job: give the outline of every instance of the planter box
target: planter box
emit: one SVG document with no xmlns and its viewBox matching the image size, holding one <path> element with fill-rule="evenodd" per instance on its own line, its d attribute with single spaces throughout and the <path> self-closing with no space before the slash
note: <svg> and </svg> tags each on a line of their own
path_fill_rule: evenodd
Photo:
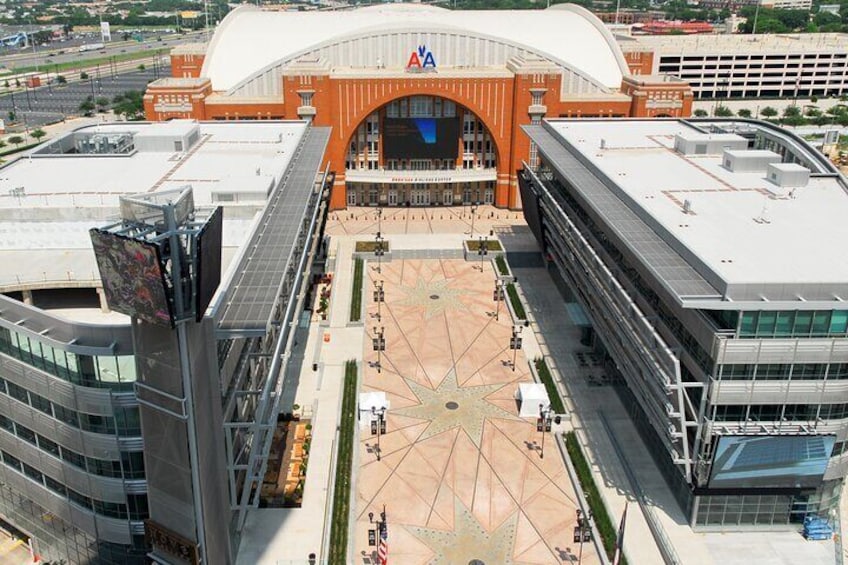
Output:
<svg viewBox="0 0 848 565">
<path fill-rule="evenodd" d="M 480 255 L 478 254 L 479 244 L 479 240 L 467 240 L 463 240 L 463 256 L 466 261 L 480 261 Z M 493 257 L 504 254 L 503 247 L 498 239 L 488 238 L 487 257 Z"/>
<path fill-rule="evenodd" d="M 507 262 L 505 253 L 501 252 L 496 254 L 491 260 L 493 264 L 493 269 L 496 274 L 497 278 L 505 284 L 516 282 L 516 278 L 511 270 L 508 262 Z M 501 261 L 506 269 L 506 273 L 503 273 L 499 264 Z"/>
</svg>

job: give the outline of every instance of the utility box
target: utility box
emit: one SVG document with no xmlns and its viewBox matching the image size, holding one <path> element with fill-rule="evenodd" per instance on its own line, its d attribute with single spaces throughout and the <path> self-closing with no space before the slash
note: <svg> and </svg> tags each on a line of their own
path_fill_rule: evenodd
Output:
<svg viewBox="0 0 848 565">
<path fill-rule="evenodd" d="M 719 133 L 704 133 L 693 131 L 676 134 L 674 147 L 676 151 L 684 155 L 716 155 L 721 154 L 725 149 L 738 150 L 743 150 L 748 148 L 748 140 L 741 136 L 735 134 Z"/>
<path fill-rule="evenodd" d="M 741 150 L 725 149 L 723 153 L 722 164 L 728 170 L 741 173 L 748 172 L 765 172 L 769 164 L 781 162 L 781 156 L 772 151 L 766 150 Z"/>
<path fill-rule="evenodd" d="M 40 76 L 31 76 L 26 78 L 26 85 L 30 88 L 36 88 L 41 86 L 42 85 Z"/>
<path fill-rule="evenodd" d="M 768 165 L 767 174 L 767 179 L 771 182 L 780 187 L 791 188 L 803 187 L 808 184 L 810 176 L 810 170 L 800 165 L 793 163 L 778 163 Z"/>
</svg>

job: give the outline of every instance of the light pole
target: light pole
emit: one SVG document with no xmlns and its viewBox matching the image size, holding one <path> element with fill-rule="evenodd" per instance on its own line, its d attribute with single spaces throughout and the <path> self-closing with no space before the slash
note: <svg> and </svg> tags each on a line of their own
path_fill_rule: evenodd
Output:
<svg viewBox="0 0 848 565">
<path fill-rule="evenodd" d="M 551 415 L 550 406 L 546 409 L 541 402 L 539 405 L 539 417 L 537 420 L 537 431 L 541 432 L 542 436 L 541 444 L 540 459 L 544 459 L 544 447 L 545 433 L 551 431 Z"/>
<path fill-rule="evenodd" d="M 379 232 L 375 239 L 375 248 L 374 253 L 377 258 L 378 262 L 377 272 L 381 274 L 381 259 L 384 254 L 383 242 L 384 241 Z"/>
<path fill-rule="evenodd" d="M 380 326 L 379 331 L 375 325 L 374 332 L 376 337 L 372 339 L 373 350 L 378 353 L 377 367 L 378 373 L 381 373 L 381 352 L 385 350 L 384 327 Z"/>
<path fill-rule="evenodd" d="M 516 326 L 514 325 L 512 329 L 512 334 L 510 340 L 510 347 L 513 351 L 512 370 L 514 372 L 516 368 L 517 355 L 517 351 L 521 349 L 522 343 L 522 339 L 523 338 L 519 337 L 523 329 L 523 326 Z"/>
<path fill-rule="evenodd" d="M 591 521 L 594 517 L 590 509 L 585 516 L 581 509 L 577 509 L 577 526 L 575 526 L 573 539 L 574 543 L 579 543 L 578 565 L 582 564 L 582 548 L 584 542 L 588 542 L 592 540 Z"/>
<path fill-rule="evenodd" d="M 488 252 L 488 237 L 484 238 L 481 236 L 479 239 L 478 254 L 480 257 L 480 268 L 481 274 L 483 271 L 483 264 L 484 258 Z"/>
<path fill-rule="evenodd" d="M 473 203 L 470 208 L 471 214 L 471 231 L 470 236 L 473 240 L 474 224 L 475 218 L 478 205 L 477 203 Z"/>
<path fill-rule="evenodd" d="M 368 542 L 369 546 L 378 546 L 378 562 L 383 562 L 383 556 L 387 558 L 388 549 L 387 542 L 387 523 L 385 505 L 383 505 L 383 509 L 375 522 L 373 512 L 368 512 L 369 522 L 375 526 L 374 530 L 369 528 L 368 533 L 369 538 Z M 379 546 L 377 539 L 379 535 Z"/>
<path fill-rule="evenodd" d="M 500 301 L 504 299 L 503 292 L 503 281 L 499 279 L 495 279 L 495 286 L 493 294 L 493 298 L 496 303 L 496 307 L 495 320 L 498 321 L 499 319 L 499 315 Z"/>
<path fill-rule="evenodd" d="M 381 322 L 381 303 L 384 302 L 384 280 L 375 281 L 375 289 L 373 293 L 373 297 L 378 306 L 377 320 Z"/>
<path fill-rule="evenodd" d="M 381 237 L 381 232 L 382 232 L 381 228 L 382 208 L 382 207 L 378 204 L 376 212 L 377 214 L 378 226 L 377 237 Z"/>
<path fill-rule="evenodd" d="M 371 423 L 371 431 L 372 435 L 376 435 L 377 441 L 376 451 L 377 457 L 377 461 L 381 461 L 380 436 L 386 433 L 385 407 L 377 408 L 372 406 L 371 411 L 372 416 Z"/>
</svg>

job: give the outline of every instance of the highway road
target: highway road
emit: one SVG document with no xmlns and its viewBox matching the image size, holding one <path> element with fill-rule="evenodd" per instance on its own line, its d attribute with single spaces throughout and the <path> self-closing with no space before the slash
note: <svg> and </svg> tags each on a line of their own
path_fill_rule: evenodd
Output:
<svg viewBox="0 0 848 565">
<path fill-rule="evenodd" d="M 205 32 L 201 30 L 189 32 L 182 34 L 148 34 L 143 41 L 113 41 L 105 45 L 104 49 L 79 53 L 79 44 L 100 43 L 99 36 L 87 38 L 83 41 L 76 40 L 65 42 L 58 42 L 37 46 L 35 52 L 31 48 L 21 51 L 7 52 L 0 56 L 0 70 L 7 69 L 13 72 L 17 68 L 38 66 L 46 70 L 52 65 L 70 62 L 79 62 L 84 65 L 85 59 L 95 59 L 155 49 L 164 49 L 169 50 L 178 44 L 201 42 L 205 41 Z M 120 32 L 116 32 L 112 38 L 120 38 Z"/>
</svg>

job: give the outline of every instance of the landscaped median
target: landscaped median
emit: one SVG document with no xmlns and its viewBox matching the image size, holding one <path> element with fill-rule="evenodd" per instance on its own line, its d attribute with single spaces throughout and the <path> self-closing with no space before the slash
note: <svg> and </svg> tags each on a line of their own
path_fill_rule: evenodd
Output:
<svg viewBox="0 0 848 565">
<path fill-rule="evenodd" d="M 363 273 L 363 260 L 357 257 L 354 261 L 354 274 L 352 288 L 350 312 L 350 322 L 357 322 L 361 321 L 362 299 Z"/>
<path fill-rule="evenodd" d="M 523 305 L 521 301 L 514 283 L 507 283 L 506 288 L 507 294 L 509 298 L 512 309 L 518 321 L 519 320 L 526 320 L 526 313 Z"/>
<path fill-rule="evenodd" d="M 608 558 L 613 559 L 617 538 L 617 529 L 608 513 L 592 476 L 590 467 L 582 451 L 575 433 L 571 431 L 564 434 L 566 449 L 576 472 L 580 485 L 590 509 L 604 548 Z M 626 564 L 626 560 L 622 554 L 620 563 Z"/>
<path fill-rule="evenodd" d="M 354 436 L 356 417 L 357 363 L 351 360 L 346 363 L 343 390 L 342 409 L 340 414 L 338 447 L 332 511 L 332 519 L 330 539 L 327 561 L 328 565 L 346 565 L 347 558 L 350 506 L 352 483 L 351 478 Z"/>
<path fill-rule="evenodd" d="M 565 408 L 546 362 L 543 358 L 537 357 L 534 361 L 537 374 L 544 385 L 550 401 L 554 413 L 559 414 L 565 414 Z"/>
</svg>

